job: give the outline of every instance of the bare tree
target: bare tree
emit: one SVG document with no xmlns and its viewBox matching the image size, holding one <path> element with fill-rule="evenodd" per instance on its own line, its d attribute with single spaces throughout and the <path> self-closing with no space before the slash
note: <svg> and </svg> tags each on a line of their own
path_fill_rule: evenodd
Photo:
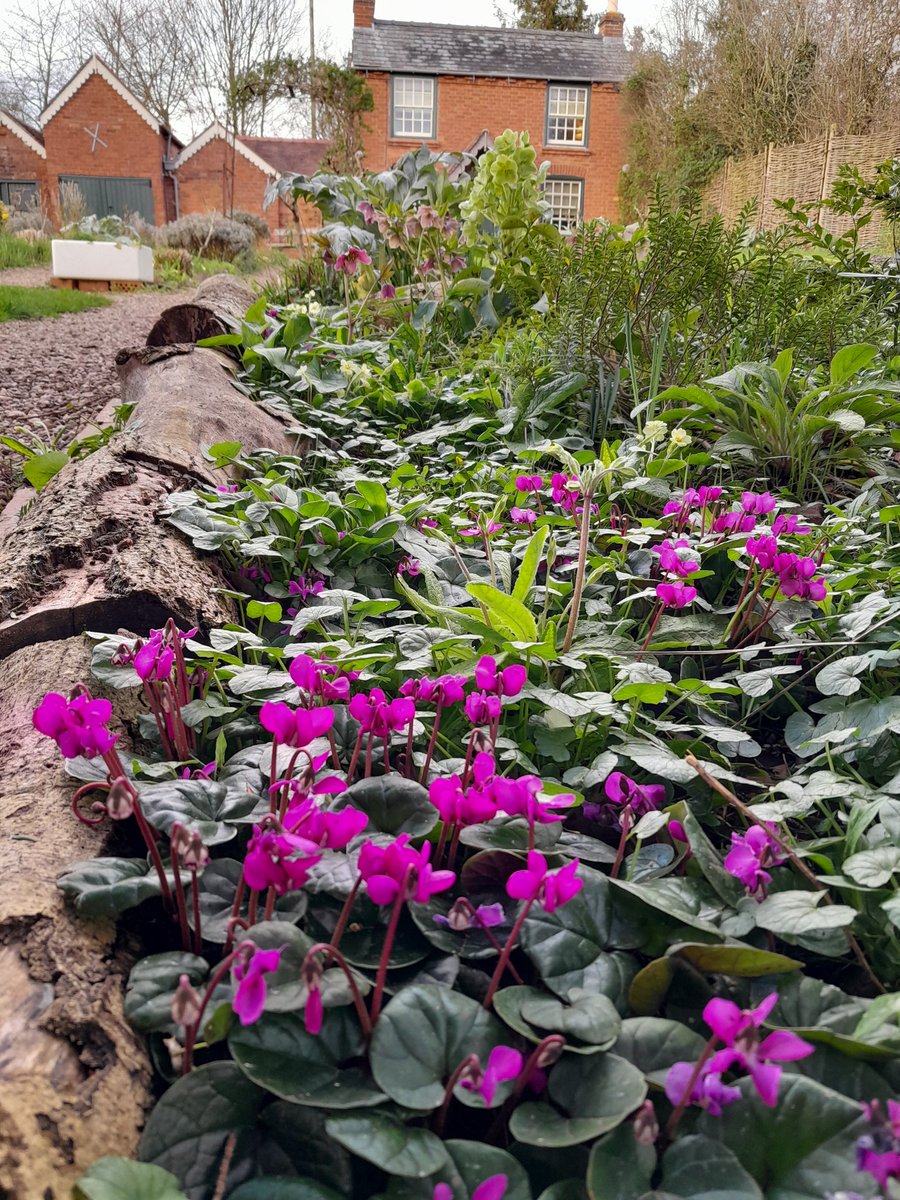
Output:
<svg viewBox="0 0 900 1200">
<path fill-rule="evenodd" d="M 19 0 L 18 5 L 5 13 L 6 25 L 0 45 L 0 71 L 8 82 L 8 95 L 14 97 L 17 110 L 26 119 L 35 120 L 78 66 L 74 13 L 70 4 L 63 0 Z"/>
</svg>

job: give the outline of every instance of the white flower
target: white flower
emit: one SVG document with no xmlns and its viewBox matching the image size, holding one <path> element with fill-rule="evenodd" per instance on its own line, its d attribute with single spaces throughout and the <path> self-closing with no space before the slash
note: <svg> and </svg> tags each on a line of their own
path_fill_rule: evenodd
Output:
<svg viewBox="0 0 900 1200">
<path fill-rule="evenodd" d="M 667 427 L 666 423 L 660 420 L 652 420 L 647 422 L 641 436 L 641 440 L 653 443 L 667 433 Z"/>
<path fill-rule="evenodd" d="M 686 431 L 679 427 L 672 431 L 669 441 L 671 446 L 681 448 L 691 445 L 692 439 Z"/>
<path fill-rule="evenodd" d="M 315 301 L 310 301 L 308 308 L 308 312 L 310 316 L 315 317 L 321 312 L 321 305 Z"/>
<path fill-rule="evenodd" d="M 344 358 L 340 364 L 340 372 L 348 380 L 352 378 L 356 372 L 356 365 L 352 360 Z"/>
</svg>

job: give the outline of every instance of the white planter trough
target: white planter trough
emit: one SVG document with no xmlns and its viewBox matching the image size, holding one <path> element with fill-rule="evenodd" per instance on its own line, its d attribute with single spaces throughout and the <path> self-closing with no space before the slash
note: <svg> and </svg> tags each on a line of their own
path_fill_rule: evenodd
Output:
<svg viewBox="0 0 900 1200">
<path fill-rule="evenodd" d="M 53 276 L 59 279 L 72 280 L 117 281 L 152 283 L 154 275 L 153 254 L 151 248 L 145 246 L 121 244 L 112 242 L 94 242 L 54 239 L 51 244 Z"/>
</svg>

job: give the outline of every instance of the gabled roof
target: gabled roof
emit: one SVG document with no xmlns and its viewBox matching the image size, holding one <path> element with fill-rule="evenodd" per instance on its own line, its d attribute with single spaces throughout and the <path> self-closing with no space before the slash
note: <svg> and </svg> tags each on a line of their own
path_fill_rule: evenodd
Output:
<svg viewBox="0 0 900 1200">
<path fill-rule="evenodd" d="M 40 157 L 46 159 L 46 150 L 43 144 L 40 132 L 24 124 L 4 110 L 0 108 L 0 124 L 8 129 L 16 136 L 30 149 Z"/>
<path fill-rule="evenodd" d="M 622 38 L 607 38 L 594 34 L 514 28 L 495 28 L 376 20 L 372 26 L 354 28 L 351 62 L 355 69 L 410 74 L 539 79 L 566 82 L 623 82 L 630 73 L 629 56 Z"/>
<path fill-rule="evenodd" d="M 160 121 L 152 113 L 107 65 L 96 55 L 92 55 L 73 77 L 57 94 L 41 114 L 39 119 L 42 126 L 46 125 L 68 102 L 93 75 L 98 75 L 157 133 L 161 128 Z"/>
<path fill-rule="evenodd" d="M 315 170 L 331 143 L 323 140 L 253 137 L 242 135 L 235 137 L 216 120 L 183 150 L 173 165 L 176 170 L 212 141 L 220 139 L 230 146 L 235 146 L 237 152 L 268 176 L 275 177 L 284 173 L 310 174 Z"/>
<path fill-rule="evenodd" d="M 319 139 L 307 139 L 252 137 L 241 135 L 238 140 L 252 150 L 280 173 L 293 173 L 307 175 L 312 174 L 318 167 L 325 154 L 332 145 L 330 141 Z"/>
</svg>

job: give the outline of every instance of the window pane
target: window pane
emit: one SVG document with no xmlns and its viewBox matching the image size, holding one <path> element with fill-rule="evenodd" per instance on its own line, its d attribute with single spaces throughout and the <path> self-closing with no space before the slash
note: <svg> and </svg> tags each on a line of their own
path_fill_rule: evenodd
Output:
<svg viewBox="0 0 900 1200">
<path fill-rule="evenodd" d="M 428 138 L 433 137 L 434 79 L 426 77 L 403 77 L 395 76 L 393 80 L 393 124 L 392 133 L 396 136 L 415 136 Z"/>
<path fill-rule="evenodd" d="M 548 93 L 547 141 L 551 143 L 564 143 L 585 145 L 588 88 L 568 86 L 550 85 Z"/>
<path fill-rule="evenodd" d="M 582 182 L 579 180 L 551 179 L 546 180 L 544 191 L 544 197 L 550 204 L 549 220 L 563 233 L 572 232 L 581 221 L 582 193 Z"/>
</svg>

